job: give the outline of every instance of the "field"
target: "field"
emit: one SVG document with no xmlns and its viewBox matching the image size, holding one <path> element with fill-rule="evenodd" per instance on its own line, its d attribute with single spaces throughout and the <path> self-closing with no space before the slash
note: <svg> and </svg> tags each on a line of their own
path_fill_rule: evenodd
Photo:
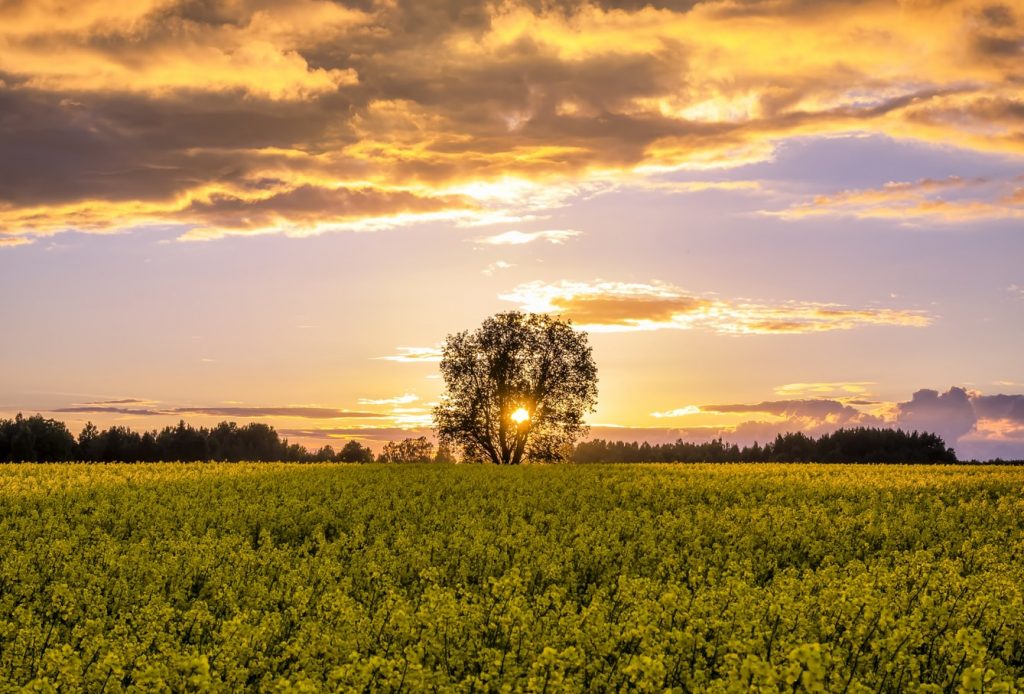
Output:
<svg viewBox="0 0 1024 694">
<path fill-rule="evenodd" d="M 149 465 L 8 465 L 0 470 L 0 688 L 50 690 L 293 690 L 726 691 L 1011 691 L 1024 687 L 1024 468 L 794 465 L 486 466 L 371 466 L 259 464 L 153 464 Z"/>
</svg>

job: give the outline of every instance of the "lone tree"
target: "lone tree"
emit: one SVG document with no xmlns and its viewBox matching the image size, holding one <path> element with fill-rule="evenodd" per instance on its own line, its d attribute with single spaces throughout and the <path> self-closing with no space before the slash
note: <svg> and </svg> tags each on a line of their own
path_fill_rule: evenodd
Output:
<svg viewBox="0 0 1024 694">
<path fill-rule="evenodd" d="M 524 457 L 534 461 L 559 461 L 568 459 L 575 440 L 588 431 L 583 419 L 585 413 L 593 411 L 597 395 L 597 372 L 586 333 L 575 330 L 569 322 L 546 314 L 528 314 L 512 311 L 489 317 L 475 332 L 464 331 L 448 336 L 443 347 L 440 367 L 447 391 L 434 411 L 435 425 L 441 443 L 461 448 L 466 459 L 487 460 L 500 465 L 520 464 Z"/>
</svg>

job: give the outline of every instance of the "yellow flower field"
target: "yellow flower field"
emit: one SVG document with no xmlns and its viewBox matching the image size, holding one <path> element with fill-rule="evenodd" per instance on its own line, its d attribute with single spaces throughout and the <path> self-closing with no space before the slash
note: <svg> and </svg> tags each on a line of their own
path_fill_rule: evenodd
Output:
<svg viewBox="0 0 1024 694">
<path fill-rule="evenodd" d="M 947 466 L 706 465 L 484 466 L 214 464 L 0 465 L 0 681 L 3 689 L 117 691 L 258 690 L 650 691 L 1014 691 L 1024 688 L 1024 468 Z"/>
</svg>

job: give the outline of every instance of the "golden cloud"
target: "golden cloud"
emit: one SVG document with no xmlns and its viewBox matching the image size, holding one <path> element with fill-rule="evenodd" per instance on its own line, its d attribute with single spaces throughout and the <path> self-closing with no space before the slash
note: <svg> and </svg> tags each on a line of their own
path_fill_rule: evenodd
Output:
<svg viewBox="0 0 1024 694">
<path fill-rule="evenodd" d="M 773 390 L 777 395 L 789 398 L 801 398 L 811 396 L 820 398 L 829 397 L 844 401 L 850 399 L 861 399 L 870 396 L 869 387 L 877 384 L 870 381 L 860 381 L 858 382 L 829 382 L 795 383 L 785 384 L 777 387 Z"/>
<path fill-rule="evenodd" d="M 361 398 L 358 404 L 369 405 L 397 405 L 408 404 L 419 400 L 419 396 L 407 393 L 402 395 L 389 398 L 380 398 L 376 399 L 370 398 Z"/>
<path fill-rule="evenodd" d="M 688 405 L 683 407 L 661 412 L 652 412 L 650 416 L 657 418 L 672 418 L 692 415 L 701 413 L 702 411 L 699 406 L 692 405 Z"/>
<path fill-rule="evenodd" d="M 376 359 L 406 363 L 423 363 L 440 362 L 442 355 L 441 349 L 437 347 L 397 347 L 398 354 L 378 357 Z"/>
<path fill-rule="evenodd" d="M 551 284 L 540 282 L 525 283 L 498 298 L 518 303 L 525 311 L 557 313 L 576 322 L 581 328 L 595 332 L 615 332 L 704 329 L 723 334 L 796 334 L 850 329 L 870 325 L 925 327 L 931 323 L 931 317 L 921 311 L 880 308 L 851 308 L 836 304 L 791 301 L 774 304 L 724 300 L 690 295 L 680 288 L 664 283 L 647 284 L 597 281 L 592 283 L 563 281 Z"/>
<path fill-rule="evenodd" d="M 922 221 L 952 223 L 991 219 L 1024 219 L 1024 196 L 1016 185 L 1021 179 L 995 180 L 982 178 L 966 179 L 953 176 L 945 179 L 924 179 L 914 182 L 891 182 L 879 188 L 842 191 L 836 194 L 816 196 L 812 201 L 792 206 L 782 211 L 765 213 L 787 219 L 798 219 L 817 216 L 848 216 L 858 218 L 879 218 L 918 222 Z"/>
<path fill-rule="evenodd" d="M 267 233 L 301 235 L 346 228 L 377 228 L 431 219 L 515 222 L 529 209 L 562 204 L 573 191 L 676 169 L 731 167 L 768 158 L 785 138 L 870 133 L 1014 156 L 1024 155 L 1024 83 L 1018 78 L 1024 40 L 1024 6 L 1020 1 L 956 0 L 934 3 L 869 1 L 715 0 L 671 8 L 604 2 L 368 2 L 353 8 L 325 0 L 246 0 L 216 4 L 173 0 L 121 2 L 42 0 L 0 4 L 0 146 L 8 155 L 0 172 L 0 226 L 7 239 L 72 230 L 102 232 L 155 223 L 193 228 L 188 238 Z M 909 197 L 876 201 L 845 199 L 788 210 L 790 217 L 828 208 L 878 215 L 961 218 L 1019 215 L 1018 195 L 968 204 L 921 189 Z M 322 214 L 295 202 L 319 195 L 325 200 Z"/>
<path fill-rule="evenodd" d="M 359 82 L 354 69 L 312 67 L 299 50 L 312 42 L 325 40 L 365 22 L 367 15 L 333 3 L 316 0 L 291 0 L 265 12 L 256 2 L 223 3 L 206 7 L 191 3 L 171 3 L 142 0 L 112 4 L 98 0 L 86 0 L 68 5 L 54 0 L 25 3 L 6 3 L 0 7 L 0 71 L 20 79 L 25 87 L 57 92 L 139 92 L 156 96 L 181 91 L 240 91 L 248 95 L 273 99 L 304 99 Z"/>
</svg>

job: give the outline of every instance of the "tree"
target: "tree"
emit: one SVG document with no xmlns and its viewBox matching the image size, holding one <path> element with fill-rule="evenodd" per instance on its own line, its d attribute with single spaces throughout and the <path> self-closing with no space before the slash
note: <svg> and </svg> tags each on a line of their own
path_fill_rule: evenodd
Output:
<svg viewBox="0 0 1024 694">
<path fill-rule="evenodd" d="M 355 440 L 349 440 L 342 448 L 338 454 L 338 460 L 342 462 L 355 463 L 371 463 L 375 460 L 372 450 Z"/>
<path fill-rule="evenodd" d="M 64 423 L 51 419 L 45 419 L 39 414 L 26 418 L 20 413 L 12 420 L 0 420 L 0 462 L 43 462 L 66 461 L 74 456 L 75 439 Z"/>
<path fill-rule="evenodd" d="M 407 438 L 400 442 L 389 442 L 384 446 L 377 462 L 394 463 L 411 463 L 430 462 L 433 457 L 433 444 L 423 436 L 416 438 Z"/>
<path fill-rule="evenodd" d="M 465 460 L 489 460 L 496 464 L 520 464 L 524 458 L 534 461 L 562 461 L 571 455 L 575 440 L 588 432 L 582 417 L 594 409 L 597 395 L 597 372 L 586 333 L 575 330 L 570 322 L 545 314 L 528 314 L 513 310 L 490 317 L 474 332 L 464 331 L 448 336 L 443 347 L 440 367 L 447 391 L 434 411 L 435 425 L 441 443 L 461 448 Z"/>
<path fill-rule="evenodd" d="M 452 450 L 450 444 L 442 442 L 438 446 L 433 462 L 438 463 L 448 464 L 457 462 L 455 455 Z"/>
</svg>

